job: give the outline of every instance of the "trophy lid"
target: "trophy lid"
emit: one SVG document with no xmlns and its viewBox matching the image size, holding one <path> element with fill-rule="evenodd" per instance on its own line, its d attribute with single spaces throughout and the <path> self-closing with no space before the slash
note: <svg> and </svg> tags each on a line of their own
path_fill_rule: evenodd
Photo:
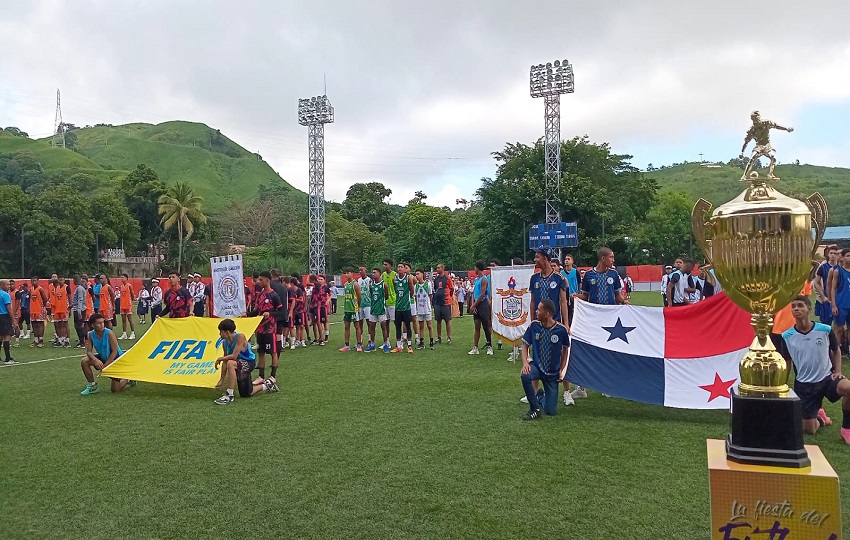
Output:
<svg viewBox="0 0 850 540">
<path fill-rule="evenodd" d="M 737 197 L 715 209 L 712 215 L 714 217 L 725 217 L 755 214 L 811 215 L 811 210 L 805 202 L 785 195 L 758 179 L 752 179 L 752 184 Z"/>
</svg>

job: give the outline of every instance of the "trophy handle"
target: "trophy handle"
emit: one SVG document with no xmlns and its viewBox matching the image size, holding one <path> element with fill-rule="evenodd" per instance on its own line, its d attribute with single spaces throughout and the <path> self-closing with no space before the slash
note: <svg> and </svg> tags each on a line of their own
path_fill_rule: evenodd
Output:
<svg viewBox="0 0 850 540">
<path fill-rule="evenodd" d="M 701 197 L 696 203 L 693 208 L 691 216 L 693 234 L 698 244 L 704 252 L 707 260 L 713 265 L 713 262 L 708 243 L 705 238 L 706 216 L 711 210 L 713 206 L 710 202 Z"/>
<path fill-rule="evenodd" d="M 813 249 L 813 257 L 815 257 L 817 249 L 821 242 L 823 237 L 828 219 L 828 210 L 826 202 L 820 193 L 816 192 L 806 199 L 806 203 L 811 213 L 812 224 L 815 229 L 816 233 Z"/>
</svg>

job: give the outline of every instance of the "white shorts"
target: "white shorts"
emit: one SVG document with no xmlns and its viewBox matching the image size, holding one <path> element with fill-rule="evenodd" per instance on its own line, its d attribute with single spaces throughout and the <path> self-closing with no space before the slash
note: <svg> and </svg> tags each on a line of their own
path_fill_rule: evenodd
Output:
<svg viewBox="0 0 850 540">
<path fill-rule="evenodd" d="M 360 320 L 365 321 L 366 321 L 370 320 L 371 312 L 371 308 L 368 306 L 364 307 L 361 307 L 360 312 Z"/>
<path fill-rule="evenodd" d="M 395 319 L 395 306 L 386 306 L 386 312 L 387 320 L 392 321 L 396 320 Z"/>
<path fill-rule="evenodd" d="M 429 312 L 422 314 L 417 314 L 416 319 L 421 322 L 427 321 L 431 321 L 432 319 L 432 314 L 429 310 Z"/>
<path fill-rule="evenodd" d="M 369 322 L 376 323 L 381 323 L 387 320 L 387 316 L 386 314 L 374 315 L 370 313 L 369 318 Z"/>
</svg>

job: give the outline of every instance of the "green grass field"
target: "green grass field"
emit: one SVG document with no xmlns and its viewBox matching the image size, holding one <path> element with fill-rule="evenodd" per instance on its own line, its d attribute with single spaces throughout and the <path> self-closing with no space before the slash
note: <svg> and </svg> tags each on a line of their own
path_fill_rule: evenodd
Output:
<svg viewBox="0 0 850 540">
<path fill-rule="evenodd" d="M 332 347 L 300 349 L 283 353 L 279 394 L 264 394 L 223 407 L 213 404 L 217 391 L 143 383 L 123 393 L 79 396 L 84 384 L 76 350 L 20 347 L 12 353 L 24 364 L 0 369 L 0 447 L 3 453 L 0 480 L 0 538 L 193 538 L 394 538 L 505 538 L 700 539 L 709 537 L 709 498 L 705 438 L 724 438 L 728 430 L 727 412 L 676 410 L 606 398 L 597 393 L 538 422 L 523 422 L 518 365 L 506 361 L 507 351 L 498 351 L 494 357 L 466 355 L 471 345 L 472 318 L 455 319 L 453 343 L 410 355 L 339 353 L 343 325 L 332 325 Z M 841 477 L 850 474 L 850 449 L 839 439 L 837 424 L 805 442 L 819 445 Z M 850 490 L 842 484 L 844 530 L 850 523 Z M 657 303 L 658 293 L 635 293 L 633 303 Z M 840 424 L 840 405 L 829 405 L 825 409 Z"/>
</svg>

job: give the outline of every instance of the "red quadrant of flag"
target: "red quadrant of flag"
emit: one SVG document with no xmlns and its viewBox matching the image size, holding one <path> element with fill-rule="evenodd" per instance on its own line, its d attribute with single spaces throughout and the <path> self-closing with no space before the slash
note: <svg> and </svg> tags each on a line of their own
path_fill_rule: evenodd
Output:
<svg viewBox="0 0 850 540">
<path fill-rule="evenodd" d="M 664 307 L 665 333 L 665 358 L 695 358 L 713 356 L 748 347 L 754 338 L 754 333 L 750 324 L 751 315 L 734 304 L 725 294 L 721 293 L 695 304 L 679 307 Z"/>
</svg>

